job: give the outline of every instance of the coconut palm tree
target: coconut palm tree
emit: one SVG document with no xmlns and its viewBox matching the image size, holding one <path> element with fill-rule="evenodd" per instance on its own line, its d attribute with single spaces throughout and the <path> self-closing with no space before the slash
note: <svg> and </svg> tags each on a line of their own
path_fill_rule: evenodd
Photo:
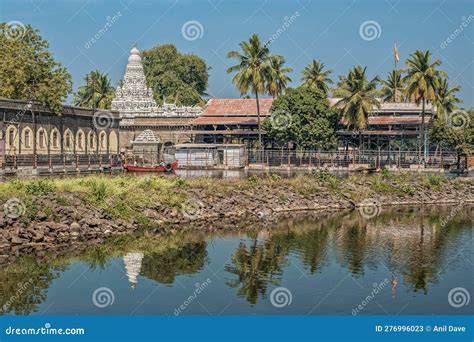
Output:
<svg viewBox="0 0 474 342">
<path fill-rule="evenodd" d="M 443 120 L 447 119 L 448 115 L 458 108 L 456 104 L 463 102 L 455 94 L 460 91 L 461 87 L 457 85 L 450 89 L 449 84 L 446 78 L 438 79 L 436 98 L 435 102 L 437 109 L 437 119 Z"/>
<path fill-rule="evenodd" d="M 404 93 L 404 84 L 402 76 L 402 72 L 399 70 L 394 70 L 390 72 L 386 80 L 381 80 L 382 88 L 382 98 L 384 102 L 398 102 L 404 100 L 403 91 Z"/>
<path fill-rule="evenodd" d="M 336 106 L 341 106 L 343 117 L 348 127 L 360 131 L 366 128 L 369 114 L 371 113 L 374 108 L 380 108 L 380 103 L 377 97 L 377 87 L 379 80 L 378 76 L 369 81 L 366 75 L 366 68 L 362 68 L 360 65 L 350 70 L 347 77 L 343 76 L 340 79 L 338 93 L 343 97 L 337 102 Z"/>
<path fill-rule="evenodd" d="M 238 60 L 237 64 L 227 69 L 227 73 L 237 72 L 233 78 L 233 82 L 242 95 L 250 92 L 255 94 L 257 107 L 258 127 L 258 134 L 259 148 L 262 148 L 262 141 L 260 123 L 260 117 L 259 94 L 263 94 L 266 90 L 267 77 L 270 73 L 271 63 L 271 56 L 268 47 L 262 44 L 258 34 L 253 34 L 248 41 L 244 41 L 239 44 L 241 51 L 230 51 L 226 57 Z"/>
<path fill-rule="evenodd" d="M 269 73 L 266 78 L 267 84 L 267 92 L 274 98 L 275 98 L 283 94 L 288 85 L 288 83 L 292 81 L 290 77 L 286 74 L 293 72 L 293 69 L 288 67 L 283 67 L 285 63 L 284 57 L 277 55 L 275 55 L 270 57 L 270 64 Z"/>
<path fill-rule="evenodd" d="M 436 101 L 436 91 L 439 80 L 442 77 L 446 77 L 446 73 L 437 69 L 443 63 L 439 60 L 431 61 L 431 52 L 427 51 L 425 52 L 418 50 L 413 55 L 412 53 L 406 63 L 408 67 L 406 76 L 403 79 L 406 84 L 406 94 L 409 98 L 414 100 L 418 104 L 422 103 L 421 124 L 418 148 L 419 158 L 421 162 L 421 151 L 424 145 L 425 153 L 426 155 L 426 145 L 424 144 L 425 134 L 425 113 L 426 103 Z"/>
<path fill-rule="evenodd" d="M 83 107 L 87 107 L 101 109 L 110 109 L 111 103 L 115 93 L 115 89 L 111 85 L 111 81 L 107 74 L 102 73 L 98 70 L 95 70 L 86 75 L 84 79 L 86 81 L 86 85 L 79 88 L 74 97 L 74 105 Z"/>
<path fill-rule="evenodd" d="M 320 60 L 313 60 L 303 71 L 303 75 L 301 80 L 303 81 L 305 85 L 321 90 L 326 94 L 329 92 L 328 84 L 333 84 L 333 81 L 329 77 L 333 70 L 324 70 L 325 66 Z"/>
</svg>

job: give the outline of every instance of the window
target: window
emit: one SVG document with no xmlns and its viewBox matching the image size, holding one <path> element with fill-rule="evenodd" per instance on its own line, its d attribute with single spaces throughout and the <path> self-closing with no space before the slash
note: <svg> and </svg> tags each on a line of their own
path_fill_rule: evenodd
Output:
<svg viewBox="0 0 474 342">
<path fill-rule="evenodd" d="M 40 148 L 44 148 L 45 145 L 44 140 L 44 131 L 40 131 L 39 134 L 39 146 Z"/>
<path fill-rule="evenodd" d="M 52 139 L 53 147 L 56 148 L 58 147 L 58 132 L 54 131 L 53 134 Z"/>
<path fill-rule="evenodd" d="M 12 147 L 14 146 L 15 135 L 15 131 L 12 127 L 9 131 L 9 146 Z"/>
<path fill-rule="evenodd" d="M 105 147 L 105 134 L 101 134 L 100 141 L 100 145 L 101 149 L 104 149 Z"/>
<path fill-rule="evenodd" d="M 24 139 L 24 143 L 26 148 L 30 148 L 30 132 L 27 128 L 27 130 L 25 130 Z"/>
<path fill-rule="evenodd" d="M 89 144 L 90 148 L 93 148 L 94 146 L 94 134 L 90 134 L 89 137 Z"/>
<path fill-rule="evenodd" d="M 82 132 L 79 132 L 78 135 L 78 148 L 81 149 L 83 148 L 83 136 Z"/>
<path fill-rule="evenodd" d="M 66 134 L 65 141 L 66 139 L 65 144 L 66 148 L 70 148 L 71 146 L 71 137 L 69 132 L 67 133 Z"/>
</svg>

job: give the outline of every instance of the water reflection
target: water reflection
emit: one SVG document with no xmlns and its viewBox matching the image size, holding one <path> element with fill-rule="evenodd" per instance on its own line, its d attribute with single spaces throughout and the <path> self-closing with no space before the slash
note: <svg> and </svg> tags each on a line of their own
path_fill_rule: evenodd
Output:
<svg viewBox="0 0 474 342">
<path fill-rule="evenodd" d="M 205 241 L 202 242 L 186 243 L 179 247 L 157 253 L 151 253 L 146 255 L 143 259 L 141 275 L 155 281 L 164 284 L 173 284 L 177 276 L 182 275 L 190 275 L 202 270 L 206 261 L 207 251 L 206 247 L 207 245 Z"/>
<path fill-rule="evenodd" d="M 216 291 L 224 292 L 226 288 L 252 306 L 261 305 L 273 287 L 291 284 L 293 289 L 299 288 L 306 294 L 305 286 L 327 288 L 334 287 L 334 274 L 338 272 L 349 275 L 358 282 L 372 284 L 373 275 L 378 274 L 376 280 L 380 281 L 381 276 L 390 280 L 390 297 L 395 298 L 406 292 L 427 294 L 446 280 L 445 274 L 459 269 L 471 269 L 473 224 L 472 206 L 459 211 L 446 225 L 443 220 L 453 212 L 453 208 L 424 207 L 383 212 L 375 218 L 365 219 L 357 212 L 331 214 L 324 217 L 291 219 L 285 220 L 265 230 L 207 235 L 195 233 L 178 234 L 164 237 L 148 236 L 119 237 L 104 245 L 89 248 L 78 255 L 46 256 L 40 261 L 33 257 L 25 258 L 0 270 L 0 302 L 3 314 L 30 314 L 38 311 L 41 304 L 48 301 L 48 292 L 55 281 L 62 281 L 66 274 L 73 272 L 71 278 L 77 277 L 73 266 L 80 264 L 86 265 L 93 272 L 87 276 L 94 283 L 101 272 L 111 272 L 121 267 L 128 286 L 138 291 L 145 291 L 139 284 L 149 282 L 163 284 L 169 287 L 177 286 L 177 278 L 184 276 L 198 280 L 214 263 L 211 274 Z M 339 287 L 337 295 L 351 297 L 353 283 Z M 174 304 L 180 304 L 183 296 L 168 299 Z M 89 301 L 89 293 L 79 293 L 85 300 Z M 80 290 L 71 285 L 71 295 Z M 160 309 L 155 306 L 149 309 L 151 314 Z M 210 295 L 209 301 L 217 301 Z M 126 292 L 120 298 L 127 298 Z"/>
</svg>

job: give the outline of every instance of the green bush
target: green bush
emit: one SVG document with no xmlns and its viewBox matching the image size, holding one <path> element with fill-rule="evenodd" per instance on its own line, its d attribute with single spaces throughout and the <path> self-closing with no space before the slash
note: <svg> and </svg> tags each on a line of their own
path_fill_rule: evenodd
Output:
<svg viewBox="0 0 474 342">
<path fill-rule="evenodd" d="M 40 197 L 44 196 L 53 192 L 54 188 L 54 187 L 50 181 L 42 180 L 38 181 L 36 181 L 29 183 L 26 184 L 25 188 L 25 192 L 29 195 Z"/>
<path fill-rule="evenodd" d="M 425 178 L 425 182 L 424 182 L 427 188 L 438 191 L 441 189 L 441 185 L 442 185 L 444 181 L 444 177 L 440 175 L 434 174 L 430 174 Z"/>
<path fill-rule="evenodd" d="M 253 185 L 257 185 L 260 181 L 259 177 L 258 177 L 254 175 L 249 177 L 248 178 L 248 182 L 252 184 Z"/>
<path fill-rule="evenodd" d="M 411 196 L 412 196 L 416 193 L 416 189 L 411 185 L 406 184 L 402 184 L 400 187 L 400 188 L 402 192 Z"/>
</svg>

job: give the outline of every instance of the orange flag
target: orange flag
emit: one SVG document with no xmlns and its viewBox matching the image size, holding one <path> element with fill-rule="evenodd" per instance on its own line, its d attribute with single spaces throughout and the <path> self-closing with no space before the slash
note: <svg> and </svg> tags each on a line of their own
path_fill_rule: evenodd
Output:
<svg viewBox="0 0 474 342">
<path fill-rule="evenodd" d="M 398 63 L 400 59 L 399 53 L 395 42 L 394 51 L 395 62 L 396 61 Z"/>
</svg>

